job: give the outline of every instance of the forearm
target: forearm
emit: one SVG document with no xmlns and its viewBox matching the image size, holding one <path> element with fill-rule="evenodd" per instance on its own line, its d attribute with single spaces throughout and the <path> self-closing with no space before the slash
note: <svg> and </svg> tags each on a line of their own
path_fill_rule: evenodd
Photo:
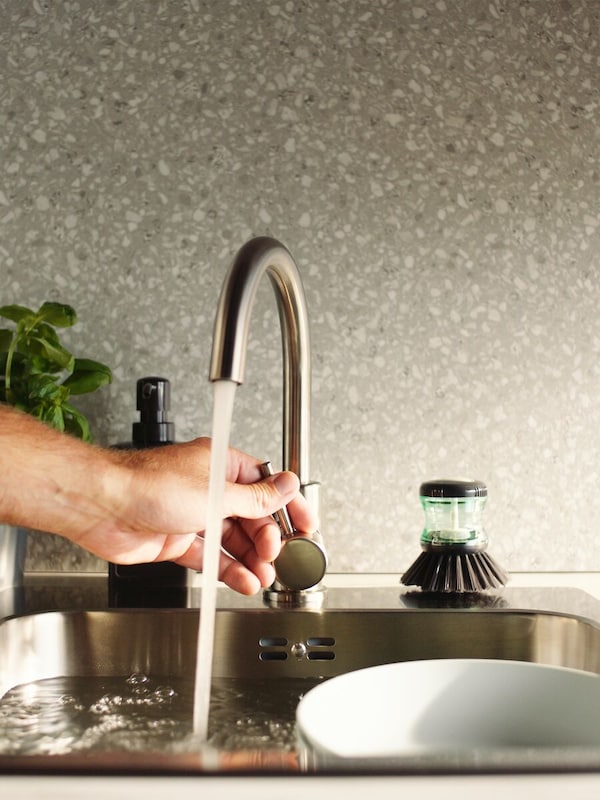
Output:
<svg viewBox="0 0 600 800">
<path fill-rule="evenodd" d="M 210 466 L 210 439 L 204 439 L 152 449 L 129 451 L 96 447 L 56 431 L 25 414 L 0 404 L 0 522 L 60 534 L 104 559 L 123 564 L 156 561 L 174 561 L 194 570 L 202 569 Z M 229 586 L 247 595 L 271 584 L 275 577 L 272 564 L 281 547 L 281 535 L 270 514 L 289 503 L 293 520 L 301 530 L 314 531 L 312 515 L 303 498 L 298 495 L 298 477 L 286 472 L 260 481 L 259 460 L 230 449 L 228 456 L 220 576 Z"/>
<path fill-rule="evenodd" d="M 89 445 L 52 429 L 26 414 L 0 404 L 0 522 L 57 533 L 72 538 L 102 522 L 102 516 L 113 511 L 119 495 L 119 483 L 123 477 L 119 462 L 109 451 Z"/>
</svg>

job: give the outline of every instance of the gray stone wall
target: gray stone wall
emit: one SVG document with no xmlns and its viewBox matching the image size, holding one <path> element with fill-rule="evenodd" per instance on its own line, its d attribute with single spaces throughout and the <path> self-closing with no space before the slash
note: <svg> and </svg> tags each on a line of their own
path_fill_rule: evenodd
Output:
<svg viewBox="0 0 600 800">
<path fill-rule="evenodd" d="M 207 375 L 214 312 L 222 279 L 236 250 L 251 236 L 268 233 L 287 244 L 300 266 L 308 299 L 313 343 L 313 478 L 323 481 L 323 527 L 334 571 L 402 572 L 417 555 L 422 520 L 417 486 L 430 477 L 471 475 L 489 483 L 487 522 L 492 554 L 510 570 L 598 570 L 600 410 L 599 5 L 595 0 L 351 0 L 256 1 L 214 0 L 65 0 L 61 2 L 2 0 L 0 108 L 0 301 L 35 305 L 48 298 L 72 303 L 81 320 L 66 340 L 77 353 L 105 361 L 114 368 L 114 384 L 80 405 L 91 417 L 98 442 L 127 440 L 135 413 L 135 379 L 160 374 L 172 380 L 173 416 L 181 440 L 210 432 L 211 396 Z M 278 462 L 281 443 L 279 333 L 274 301 L 266 284 L 256 300 L 246 381 L 237 394 L 232 445 Z M 98 569 L 103 565 L 57 538 L 32 536 L 28 562 L 31 569 Z"/>
</svg>

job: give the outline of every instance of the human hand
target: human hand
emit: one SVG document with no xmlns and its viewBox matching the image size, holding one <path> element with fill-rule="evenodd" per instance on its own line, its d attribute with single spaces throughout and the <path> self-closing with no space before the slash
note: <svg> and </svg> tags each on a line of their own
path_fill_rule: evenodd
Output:
<svg viewBox="0 0 600 800">
<path fill-rule="evenodd" d="M 121 471 L 120 503 L 107 518 L 69 538 L 102 558 L 122 564 L 169 560 L 198 571 L 202 570 L 209 479 L 210 439 L 203 438 L 187 443 L 136 451 L 119 451 L 115 454 Z M 252 594 L 272 583 L 275 577 L 272 561 L 277 557 L 281 546 L 280 531 L 270 515 L 286 504 L 297 530 L 312 532 L 318 523 L 299 491 L 299 480 L 292 472 L 283 472 L 261 480 L 260 461 L 232 448 L 228 452 L 224 499 L 223 550 L 219 566 L 219 578 L 232 588 L 244 594 Z"/>
<path fill-rule="evenodd" d="M 170 560 L 195 570 L 201 570 L 207 510 L 210 452 L 210 440 L 205 438 L 186 443 L 136 451 L 126 451 L 93 446 L 48 427 L 27 414 L 0 404 L 0 521 L 63 536 L 110 562 L 124 564 Z M 286 504 L 297 530 L 312 533 L 319 523 L 298 491 L 298 478 L 289 471 L 260 480 L 259 460 L 230 448 L 228 455 L 224 499 L 223 552 L 218 576 L 233 589 L 249 595 L 272 583 L 275 577 L 272 561 L 277 557 L 281 546 L 279 530 L 270 515 Z"/>
</svg>

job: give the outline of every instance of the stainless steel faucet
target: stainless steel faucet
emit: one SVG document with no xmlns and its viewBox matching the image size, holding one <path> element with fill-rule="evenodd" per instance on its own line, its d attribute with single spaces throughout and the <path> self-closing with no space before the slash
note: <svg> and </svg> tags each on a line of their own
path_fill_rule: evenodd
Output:
<svg viewBox="0 0 600 800">
<path fill-rule="evenodd" d="M 300 480 L 301 490 L 318 517 L 320 501 L 320 484 L 309 480 L 311 399 L 310 382 L 310 340 L 306 300 L 298 268 L 289 251 L 277 240 L 267 237 L 258 237 L 245 244 L 236 255 L 222 288 L 215 322 L 210 373 L 210 381 L 230 380 L 243 384 L 250 317 L 257 288 L 265 272 L 269 276 L 275 293 L 281 327 L 283 354 L 283 469 L 295 472 Z M 283 546 L 275 565 L 277 579 L 266 599 L 286 601 L 287 594 L 315 589 L 325 573 L 327 561 L 320 534 L 289 533 L 282 531 Z"/>
</svg>

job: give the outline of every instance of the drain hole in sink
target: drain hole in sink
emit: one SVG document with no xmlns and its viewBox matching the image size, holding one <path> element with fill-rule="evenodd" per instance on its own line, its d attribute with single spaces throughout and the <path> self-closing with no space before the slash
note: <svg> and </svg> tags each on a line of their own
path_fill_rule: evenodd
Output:
<svg viewBox="0 0 600 800">
<path fill-rule="evenodd" d="M 307 640 L 307 645 L 311 647 L 331 647 L 335 645 L 335 639 L 332 637 L 309 637 Z"/>
</svg>

